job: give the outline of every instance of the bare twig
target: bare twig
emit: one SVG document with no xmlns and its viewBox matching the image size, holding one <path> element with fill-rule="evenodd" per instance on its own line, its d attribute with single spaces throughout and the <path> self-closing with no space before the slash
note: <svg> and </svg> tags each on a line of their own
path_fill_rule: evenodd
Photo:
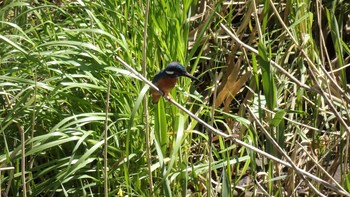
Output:
<svg viewBox="0 0 350 197">
<path fill-rule="evenodd" d="M 342 136 L 342 138 L 345 138 L 346 133 L 347 134 L 349 135 L 350 133 L 350 128 L 342 117 L 339 113 L 334 106 L 332 101 L 330 100 L 326 94 L 322 89 L 321 86 L 317 80 L 317 79 L 312 69 L 309 69 L 309 73 L 314 82 L 320 91 L 321 94 L 329 106 L 332 111 L 339 121 L 344 127 L 346 131 Z"/>
<path fill-rule="evenodd" d="M 271 60 L 270 59 L 270 63 L 282 73 L 284 74 L 299 86 L 308 90 L 312 89 L 313 88 L 301 82 L 275 62 Z M 220 24 L 220 25 L 231 38 L 233 38 L 238 44 L 242 45 L 242 46 L 250 51 L 255 52 L 253 53 L 258 54 L 258 50 L 255 49 L 248 45 L 243 42 L 229 30 L 226 26 L 221 23 Z M 315 91 L 317 91 L 316 89 Z"/>
<path fill-rule="evenodd" d="M 309 64 L 314 68 L 316 68 L 316 67 L 310 59 L 306 54 L 302 47 L 302 45 L 298 43 L 296 39 L 289 30 L 289 29 L 284 22 L 280 16 L 278 11 L 275 6 L 272 0 L 269 0 L 270 5 L 272 8 L 276 17 L 277 17 L 280 22 L 282 26 L 294 43 L 302 53 L 306 59 Z M 336 82 L 322 66 L 321 68 L 322 70 L 330 81 L 337 87 L 337 90 L 343 93 L 344 93 L 344 89 L 343 91 Z"/>
<path fill-rule="evenodd" d="M 233 140 L 235 143 L 250 149 L 255 152 L 265 157 L 281 164 L 287 167 L 292 168 L 292 167 L 289 163 L 271 155 L 251 145 L 234 138 Z M 302 169 L 298 168 L 299 172 L 304 175 L 313 180 L 335 191 L 340 194 L 347 195 L 345 196 L 350 196 L 350 194 L 342 190 L 340 190 L 333 185 L 322 179 Z"/>
<path fill-rule="evenodd" d="M 2 184 L 1 179 L 2 175 L 2 171 L 9 170 L 14 170 L 14 167 L 3 167 L 5 168 L 0 168 L 0 197 L 2 196 L 2 193 L 1 182 Z M 7 196 L 6 194 L 5 196 Z"/>
<path fill-rule="evenodd" d="M 315 65 L 308 56 L 304 50 L 302 45 L 300 45 L 289 30 L 285 23 L 283 21 L 279 14 L 279 13 L 274 5 L 272 0 L 269 0 L 271 6 L 274 12 L 274 13 L 280 22 L 284 29 L 290 37 L 296 46 L 297 46 L 301 53 L 309 64 L 312 69 L 308 68 L 308 69 L 313 80 L 316 83 L 318 91 L 316 92 L 320 93 L 330 107 L 331 111 L 332 111 L 339 121 L 345 128 L 347 134 L 350 135 L 350 128 L 336 109 L 332 103 L 331 99 L 332 99 L 331 95 L 329 92 L 330 98 L 328 98 L 327 94 L 323 91 L 314 74 L 312 70 L 317 70 L 316 66 Z M 327 78 L 334 84 L 338 91 L 342 93 L 346 99 L 350 99 L 344 94 L 344 90 L 341 89 L 337 83 L 323 67 L 321 65 L 321 69 Z M 343 134 L 342 138 L 346 137 Z"/>
<path fill-rule="evenodd" d="M 296 166 L 292 160 L 278 144 L 269 133 L 263 126 L 256 116 L 251 110 L 250 107 L 246 106 L 250 115 L 252 116 L 255 122 L 258 126 L 263 132 L 264 134 L 277 150 L 280 153 L 285 157 L 290 165 L 297 173 L 309 186 L 312 190 L 320 196 L 325 196 L 312 185 L 306 178 L 303 173 L 301 173 L 299 168 Z"/>
<path fill-rule="evenodd" d="M 216 129 L 202 120 L 196 116 L 191 112 L 187 109 L 172 99 L 166 95 L 156 86 L 135 70 L 129 65 L 120 58 L 117 56 L 115 56 L 115 59 L 122 63 L 125 67 L 148 85 L 157 91 L 162 94 L 162 96 L 166 98 L 169 102 L 173 104 L 180 109 L 197 121 L 208 129 L 212 131 L 216 134 L 226 138 L 232 138 L 232 136 Z"/>
<path fill-rule="evenodd" d="M 338 101 L 338 102 L 342 102 L 339 98 L 335 99 L 337 98 L 332 97 L 332 95 L 328 94 L 321 89 L 320 86 L 316 80 L 315 83 L 318 84 L 317 88 L 311 87 L 301 82 L 275 62 L 271 60 L 269 60 L 271 64 L 281 72 L 287 76 L 300 87 L 305 89 L 319 93 L 324 97 L 327 103 L 331 108 L 332 111 L 339 121 L 345 128 L 347 134 L 350 134 L 350 128 L 346 123 L 339 113 L 338 113 L 328 96 Z M 244 47 L 258 55 L 258 51 L 250 46 L 241 41 L 238 37 L 233 34 L 227 27 L 222 24 L 219 25 L 233 38 L 233 39 Z M 301 51 L 304 56 L 309 63 L 315 67 L 311 60 L 306 56 L 305 52 L 301 49 Z"/>
<path fill-rule="evenodd" d="M 234 135 L 230 135 L 222 132 L 214 128 L 210 125 L 205 122 L 181 105 L 165 95 L 164 94 L 164 93 L 148 80 L 140 74 L 129 65 L 120 58 L 117 56 L 113 57 L 121 63 L 132 73 L 147 84 L 152 88 L 153 88 L 164 96 L 168 101 L 176 106 L 205 127 L 210 130 L 217 135 L 219 135 L 225 138 L 229 138 L 230 139 L 235 143 L 245 147 L 254 151 L 266 157 L 267 158 L 286 166 L 290 168 L 294 168 L 291 164 L 278 158 L 271 155 L 257 148 L 238 139 L 234 138 Z M 340 189 L 318 177 L 295 166 L 295 168 L 302 176 L 306 176 L 311 179 L 331 189 L 340 194 L 350 196 L 350 194 L 340 188 Z"/>
<path fill-rule="evenodd" d="M 342 188 L 342 186 L 327 172 L 319 163 L 319 161 L 316 161 L 312 156 L 309 151 L 306 150 L 304 146 L 303 146 L 298 142 L 296 142 L 300 148 L 304 150 L 304 151 L 312 161 L 313 161 L 314 165 L 313 167 L 309 169 L 309 171 L 313 169 L 314 167 L 318 167 L 318 169 L 320 169 L 322 173 L 324 173 L 329 179 L 333 181 L 333 182 L 338 188 Z"/>
</svg>

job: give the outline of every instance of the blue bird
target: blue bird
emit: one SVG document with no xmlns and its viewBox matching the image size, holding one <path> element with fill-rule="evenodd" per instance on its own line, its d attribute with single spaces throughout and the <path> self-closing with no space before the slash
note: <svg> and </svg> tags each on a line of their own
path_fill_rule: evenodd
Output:
<svg viewBox="0 0 350 197">
<path fill-rule="evenodd" d="M 168 64 L 166 68 L 162 70 L 153 77 L 152 83 L 156 86 L 167 96 L 168 96 L 170 91 L 174 88 L 178 80 L 178 77 L 184 76 L 195 80 L 200 81 L 199 80 L 187 72 L 186 70 L 180 63 L 176 62 L 170 62 L 172 63 Z M 158 103 L 159 100 L 161 96 L 161 94 L 152 88 L 151 91 L 152 99 L 152 103 L 154 104 Z"/>
</svg>

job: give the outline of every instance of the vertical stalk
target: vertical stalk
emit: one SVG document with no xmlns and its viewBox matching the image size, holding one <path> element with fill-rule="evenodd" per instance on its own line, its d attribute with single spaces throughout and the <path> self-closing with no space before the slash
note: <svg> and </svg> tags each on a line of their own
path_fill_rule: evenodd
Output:
<svg viewBox="0 0 350 197">
<path fill-rule="evenodd" d="M 31 123 L 31 134 L 30 139 L 33 139 L 35 134 L 36 118 L 36 113 L 37 95 L 37 89 L 38 91 L 37 84 L 37 72 L 35 67 L 33 75 L 34 83 L 34 96 L 33 107 Z M 31 156 L 29 157 L 29 161 L 32 161 L 27 165 L 29 165 L 29 169 L 32 169 L 34 164 L 34 158 L 35 157 Z M 33 173 L 31 172 L 29 172 L 29 180 L 34 180 L 33 177 Z M 31 150 L 33 147 L 33 142 L 29 145 Z M 29 182 L 29 190 L 31 190 L 30 186 L 32 185 Z"/>
<path fill-rule="evenodd" d="M 110 91 L 110 77 L 108 80 L 108 86 L 106 103 L 105 114 L 104 132 L 104 196 L 107 197 L 108 197 L 108 171 L 107 167 L 108 146 L 107 140 L 108 136 L 108 113 L 109 109 Z"/>
<path fill-rule="evenodd" d="M 150 140 L 149 121 L 148 106 L 148 102 L 147 97 L 146 95 L 143 99 L 144 112 L 146 136 L 146 149 L 147 161 L 149 181 L 150 195 L 152 197 L 154 196 L 152 172 L 151 169 L 151 154 L 150 147 L 151 145 Z M 142 72 L 143 76 L 147 79 L 146 65 L 147 67 L 147 32 L 148 22 L 149 8 L 150 0 L 147 0 L 146 3 L 144 27 L 143 51 Z"/>
<path fill-rule="evenodd" d="M 26 166 L 25 153 L 25 132 L 22 125 L 17 124 L 18 128 L 20 132 L 21 138 L 21 148 L 22 152 L 21 163 L 21 171 L 22 185 L 23 193 L 23 197 L 25 197 L 27 196 L 26 181 L 25 170 Z"/>
<path fill-rule="evenodd" d="M 3 167 L 5 168 L 0 168 L 0 197 L 2 196 L 2 191 L 1 193 L 2 190 L 1 185 L 1 181 L 2 171 L 10 170 L 14 170 L 14 167 Z M 8 197 L 7 192 L 4 193 L 6 197 L 7 195 Z"/>
<path fill-rule="evenodd" d="M 211 183 L 212 175 L 211 177 L 212 165 L 212 143 L 213 135 L 211 130 L 208 130 L 209 140 L 209 150 L 208 154 L 209 160 L 209 166 L 208 181 L 209 179 L 208 186 L 208 191 L 207 195 L 208 197 L 212 196 L 211 193 L 212 185 L 211 187 Z M 211 111 L 211 121 L 210 123 L 213 127 L 215 118 L 214 119 L 215 111 L 215 107 L 217 92 L 217 72 L 215 72 L 214 83 L 213 101 Z"/>
</svg>

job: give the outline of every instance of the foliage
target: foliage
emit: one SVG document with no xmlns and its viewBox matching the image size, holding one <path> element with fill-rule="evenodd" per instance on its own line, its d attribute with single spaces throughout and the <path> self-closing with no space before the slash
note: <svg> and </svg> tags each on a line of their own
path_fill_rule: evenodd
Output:
<svg viewBox="0 0 350 197">
<path fill-rule="evenodd" d="M 342 1 L 313 1 L 303 0 L 234 2 L 230 1 L 150 1 L 150 8 L 146 10 L 146 1 L 115 0 L 79 1 L 4 1 L 0 2 L 0 163 L 0 193 L 6 196 L 101 196 L 104 192 L 104 122 L 107 117 L 108 139 L 108 190 L 110 196 L 205 196 L 264 195 L 283 196 L 347 194 L 349 187 L 349 102 L 348 84 L 350 57 L 350 4 Z M 179 61 L 202 82 L 196 82 L 181 78 L 171 94 L 172 98 L 215 127 L 260 150 L 253 149 L 234 140 L 217 136 L 211 137 L 205 127 L 174 106 L 162 99 L 158 105 L 149 104 L 149 119 L 145 119 L 141 100 L 148 97 L 144 83 L 114 59 L 115 54 L 141 73 L 143 57 L 147 64 L 146 71 L 148 80 L 171 61 Z M 145 143 L 146 125 L 150 126 L 151 144 Z M 290 163 L 290 167 L 267 158 L 266 154 Z M 148 16 L 147 38 L 143 37 L 146 12 Z M 293 164 L 306 173 L 293 169 Z M 143 47 L 144 42 L 147 50 L 144 58 Z M 148 147 L 151 153 L 149 158 L 146 152 Z M 112 86 L 108 92 L 108 80 Z M 146 165 L 150 158 L 152 166 Z M 110 102 L 105 101 L 109 93 Z M 311 179 L 307 172 L 316 177 Z M 110 108 L 106 114 L 106 104 Z"/>
</svg>

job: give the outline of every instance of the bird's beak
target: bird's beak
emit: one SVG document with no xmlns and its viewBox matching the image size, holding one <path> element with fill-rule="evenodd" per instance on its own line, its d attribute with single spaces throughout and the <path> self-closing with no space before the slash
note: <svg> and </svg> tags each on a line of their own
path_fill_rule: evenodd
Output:
<svg viewBox="0 0 350 197">
<path fill-rule="evenodd" d="M 200 82 L 200 80 L 190 74 L 191 73 L 185 72 L 184 75 L 185 76 L 192 79 L 197 81 Z"/>
</svg>

